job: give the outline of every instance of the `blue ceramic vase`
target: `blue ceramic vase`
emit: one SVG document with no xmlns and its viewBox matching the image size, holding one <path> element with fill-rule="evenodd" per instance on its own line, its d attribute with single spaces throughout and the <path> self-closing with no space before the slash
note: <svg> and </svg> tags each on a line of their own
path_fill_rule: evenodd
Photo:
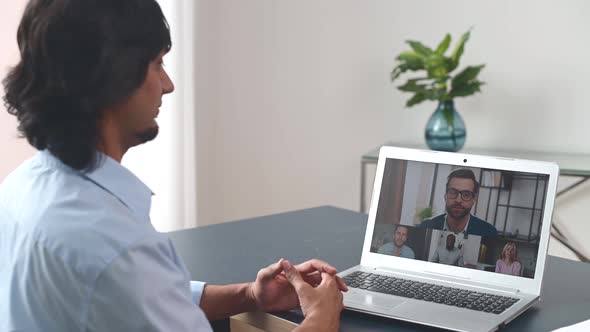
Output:
<svg viewBox="0 0 590 332">
<path fill-rule="evenodd" d="M 440 101 L 435 111 L 428 120 L 425 131 L 425 139 L 429 148 L 433 150 L 455 152 L 460 150 L 464 145 L 466 137 L 466 132 L 465 125 L 462 118 L 456 110 L 453 100 L 448 101 Z"/>
</svg>

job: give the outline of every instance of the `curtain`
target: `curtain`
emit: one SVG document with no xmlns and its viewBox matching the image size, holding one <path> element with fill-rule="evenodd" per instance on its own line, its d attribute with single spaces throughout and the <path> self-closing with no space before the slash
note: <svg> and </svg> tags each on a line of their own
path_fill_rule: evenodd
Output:
<svg viewBox="0 0 590 332">
<path fill-rule="evenodd" d="M 123 160 L 123 164 L 147 184 L 154 193 L 150 218 L 155 228 L 160 231 L 170 231 L 197 226 L 197 209 L 196 154 L 194 99 L 194 46 L 196 7 L 194 1 L 170 0 L 158 0 L 170 26 L 172 37 L 172 50 L 164 57 L 165 67 L 175 85 L 175 92 L 164 96 L 157 121 L 160 128 L 158 136 L 155 140 L 129 150 Z"/>
</svg>

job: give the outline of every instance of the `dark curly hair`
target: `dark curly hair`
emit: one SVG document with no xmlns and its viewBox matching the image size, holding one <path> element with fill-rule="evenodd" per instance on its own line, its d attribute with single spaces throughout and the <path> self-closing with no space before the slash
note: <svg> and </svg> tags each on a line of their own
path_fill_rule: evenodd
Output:
<svg viewBox="0 0 590 332">
<path fill-rule="evenodd" d="M 156 0 L 29 0 L 18 28 L 17 38 L 20 54 L 20 62 L 11 69 L 3 81 L 5 92 L 4 101 L 9 113 L 17 117 L 19 132 L 38 150 L 47 149 L 64 163 L 77 170 L 89 170 L 97 166 L 96 151 L 99 138 L 100 124 L 104 110 L 131 95 L 145 80 L 149 63 L 157 57 L 160 52 L 169 50 L 171 46 L 169 26 Z"/>
</svg>

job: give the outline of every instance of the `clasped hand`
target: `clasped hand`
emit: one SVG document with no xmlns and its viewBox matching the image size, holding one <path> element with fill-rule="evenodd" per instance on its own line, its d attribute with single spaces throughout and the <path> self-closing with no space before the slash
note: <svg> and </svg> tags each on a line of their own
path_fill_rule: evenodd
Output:
<svg viewBox="0 0 590 332">
<path fill-rule="evenodd" d="M 287 260 L 282 259 L 275 263 L 260 270 L 257 275 L 256 281 L 250 284 L 250 295 L 258 310 L 268 312 L 289 310 L 300 306 L 306 317 L 315 313 L 328 314 L 339 314 L 343 307 L 342 292 L 349 290 L 342 279 L 336 275 L 337 270 L 325 262 L 315 259 L 294 266 Z"/>
</svg>

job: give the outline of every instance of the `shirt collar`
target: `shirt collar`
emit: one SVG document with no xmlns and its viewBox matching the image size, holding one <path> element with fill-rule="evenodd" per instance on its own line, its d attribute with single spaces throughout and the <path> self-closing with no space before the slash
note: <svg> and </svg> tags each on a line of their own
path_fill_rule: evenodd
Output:
<svg viewBox="0 0 590 332">
<path fill-rule="evenodd" d="M 463 233 L 464 236 L 465 234 L 466 236 L 467 232 L 471 217 L 471 215 L 470 213 L 466 224 L 465 225 L 464 229 L 460 232 L 454 233 L 456 234 Z M 445 214 L 444 224 L 443 231 L 450 231 L 447 220 L 448 216 L 448 214 Z"/>
<path fill-rule="evenodd" d="M 96 168 L 89 172 L 83 172 L 77 171 L 82 177 L 86 178 L 117 198 L 121 202 L 141 218 L 149 220 L 149 214 L 151 206 L 151 197 L 153 193 L 147 185 L 146 185 L 130 171 L 115 160 L 104 154 L 97 152 L 97 164 Z M 44 162 L 51 164 L 55 166 L 69 167 L 65 165 L 48 151 L 41 151 L 41 157 Z"/>
</svg>

